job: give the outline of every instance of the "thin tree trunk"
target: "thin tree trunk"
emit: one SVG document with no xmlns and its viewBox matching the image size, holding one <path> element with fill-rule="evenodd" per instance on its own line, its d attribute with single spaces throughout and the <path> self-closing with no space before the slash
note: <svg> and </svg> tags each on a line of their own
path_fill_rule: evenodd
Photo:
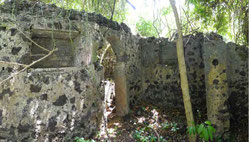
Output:
<svg viewBox="0 0 249 142">
<path fill-rule="evenodd" d="M 194 125 L 194 120 L 193 115 L 191 102 L 189 92 L 189 91 L 186 68 L 184 54 L 183 46 L 183 42 L 182 27 L 179 18 L 175 4 L 175 0 L 170 0 L 171 5 L 175 16 L 175 19 L 177 27 L 178 36 L 176 48 L 177 48 L 177 53 L 179 69 L 180 73 L 181 85 L 181 89 L 182 89 L 184 105 L 187 122 L 188 127 L 193 127 Z M 189 141 L 191 142 L 195 142 L 196 140 L 196 135 L 190 135 L 189 137 Z"/>
<path fill-rule="evenodd" d="M 115 8 L 116 0 L 114 0 L 114 2 L 112 10 L 111 16 L 110 20 L 113 20 L 114 12 L 115 12 Z"/>
</svg>

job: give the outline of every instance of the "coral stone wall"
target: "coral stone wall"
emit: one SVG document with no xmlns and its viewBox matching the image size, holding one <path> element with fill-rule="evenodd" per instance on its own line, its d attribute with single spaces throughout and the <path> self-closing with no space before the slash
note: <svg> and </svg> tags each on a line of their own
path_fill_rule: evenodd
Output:
<svg viewBox="0 0 249 142">
<path fill-rule="evenodd" d="M 103 76 L 104 70 L 98 61 L 97 53 L 103 46 L 110 45 L 114 52 L 118 65 L 122 64 L 122 77 L 125 88 L 121 88 L 128 97 L 126 103 L 132 107 L 136 102 L 145 101 L 163 106 L 168 109 L 178 108 L 184 109 L 182 97 L 176 51 L 175 42 L 165 38 L 144 38 L 132 35 L 129 28 L 123 23 L 119 24 L 100 15 L 72 10 L 66 10 L 55 6 L 36 2 L 16 1 L 8 1 L 0 7 L 0 77 L 1 81 L 12 75 L 23 68 L 22 64 L 29 64 L 47 54 L 47 52 L 39 48 L 33 41 L 37 42 L 49 50 L 59 48 L 54 54 L 11 79 L 0 86 L 0 140 L 23 141 L 50 141 L 54 140 L 65 141 L 77 136 L 92 137 L 98 130 L 104 109 L 103 105 L 105 98 L 103 90 Z M 194 110 L 206 110 L 206 97 L 209 92 L 215 91 L 217 82 L 206 83 L 207 79 L 214 80 L 221 76 L 208 76 L 208 66 L 212 64 L 208 60 L 211 56 L 221 51 L 220 46 L 214 46 L 222 41 L 221 37 L 215 34 L 205 35 L 200 33 L 193 35 L 184 36 L 184 47 L 191 98 Z M 231 43 L 222 43 L 222 49 L 225 55 L 219 56 L 227 66 L 223 66 L 227 79 L 222 80 L 228 84 L 226 97 L 223 97 L 224 103 L 220 106 L 226 106 L 225 111 L 218 114 L 231 114 L 233 120 L 239 120 L 248 116 L 247 108 L 248 92 L 248 48 Z M 217 110 L 224 110 L 217 106 Z M 209 50 L 204 50 L 205 46 Z M 11 64 L 15 62 L 20 64 Z"/>
<path fill-rule="evenodd" d="M 92 69 L 84 68 L 63 68 L 57 69 L 53 69 L 31 69 L 27 72 L 22 73 L 16 77 L 9 83 L 1 87 L 0 100 L 0 110 L 1 114 L 0 121 L 0 139 L 4 139 L 10 141 L 50 141 L 54 140 L 63 141 L 70 141 L 73 137 L 83 135 L 86 137 L 93 136 L 98 129 L 102 116 L 102 99 L 104 98 L 103 93 L 99 92 L 98 85 L 94 83 L 90 73 Z"/>
<path fill-rule="evenodd" d="M 240 46 L 233 43 L 229 43 L 227 44 L 228 52 L 228 59 L 227 57 L 228 63 L 228 75 L 229 99 L 228 99 L 230 106 L 230 111 L 233 115 L 232 119 L 237 122 L 239 123 L 242 118 L 248 118 L 248 113 L 246 113 L 248 110 L 248 47 L 244 46 Z"/>
<path fill-rule="evenodd" d="M 141 39 L 142 64 L 143 76 L 143 99 L 152 103 L 170 108 L 183 108 L 182 95 L 180 87 L 180 79 L 178 65 L 175 43 L 166 39 L 157 39 L 149 38 L 147 39 Z M 191 99 L 195 110 L 200 109 L 205 109 L 205 85 L 204 68 L 204 64 L 202 58 L 202 50 L 203 34 L 199 34 L 195 35 L 184 36 L 184 44 L 185 58 L 187 67 L 187 71 L 189 83 Z"/>
<path fill-rule="evenodd" d="M 109 43 L 115 54 L 117 59 L 117 63 L 124 63 L 124 75 L 127 83 L 125 91 L 129 94 L 128 100 L 132 106 L 136 101 L 137 97 L 142 92 L 140 70 L 141 70 L 139 38 L 131 34 L 129 28 L 123 23 L 119 24 L 100 15 L 59 8 L 54 5 L 48 5 L 37 2 L 15 1 L 7 1 L 0 8 L 0 61 L 9 63 L 0 63 L 0 75 L 1 81 L 12 75 L 23 68 L 23 65 L 11 64 L 9 62 L 16 62 L 20 64 L 29 64 L 49 53 L 39 48 L 38 44 L 49 50 L 55 48 L 59 49 L 52 55 L 6 82 L 1 86 L 0 93 L 0 140 L 25 141 L 31 141 L 35 140 L 42 141 L 48 140 L 49 141 L 56 140 L 63 141 L 71 139 L 76 136 L 92 137 L 98 131 L 104 108 L 103 75 L 104 71 L 102 66 L 98 62 L 96 52 L 102 47 L 104 43 Z"/>
<path fill-rule="evenodd" d="M 215 79 L 221 76 L 218 70 L 213 75 L 211 78 L 204 73 L 209 71 L 208 64 L 219 64 L 219 62 L 223 62 L 225 75 L 227 79 L 222 79 L 226 82 L 219 81 L 218 86 L 228 82 L 228 85 L 226 91 L 225 104 L 221 104 L 227 107 L 226 108 L 220 107 L 221 111 L 225 110 L 224 115 L 225 119 L 231 119 L 237 122 L 242 118 L 246 118 L 248 115 L 248 60 L 248 47 L 237 45 L 233 43 L 227 43 L 221 44 L 223 41 L 222 37 L 214 33 L 207 35 L 199 34 L 184 36 L 183 40 L 189 85 L 192 104 L 194 109 L 194 113 L 198 110 L 206 111 L 206 94 L 209 93 L 205 91 L 211 87 L 215 90 L 217 83 Z M 158 39 L 154 38 L 141 38 L 140 41 L 141 50 L 142 76 L 143 95 L 141 97 L 142 100 L 162 106 L 169 109 L 176 108 L 184 109 L 180 85 L 180 80 L 178 67 L 176 50 L 174 41 L 170 41 L 162 38 Z M 211 58 L 215 59 L 218 55 L 222 54 L 220 61 L 218 60 L 213 63 L 213 60 L 204 61 L 203 57 L 205 53 L 206 59 Z M 209 80 L 214 80 L 207 89 L 205 82 Z M 206 40 L 204 46 L 204 38 Z M 231 115 L 227 115 L 228 111 Z M 208 50 L 205 48 L 211 48 Z"/>
</svg>

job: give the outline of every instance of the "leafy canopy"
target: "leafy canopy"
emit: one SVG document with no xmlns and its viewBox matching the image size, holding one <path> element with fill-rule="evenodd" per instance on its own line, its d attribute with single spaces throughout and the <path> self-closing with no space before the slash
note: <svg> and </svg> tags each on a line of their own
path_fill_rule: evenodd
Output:
<svg viewBox="0 0 249 142">
<path fill-rule="evenodd" d="M 127 12 L 126 13 L 125 4 L 125 0 L 30 0 L 28 1 L 43 2 L 49 4 L 55 4 L 60 7 L 63 7 L 67 9 L 72 9 L 79 10 L 79 11 L 83 10 L 87 12 L 94 12 L 98 14 L 101 14 L 106 17 L 110 19 L 113 16 L 112 20 L 120 22 L 122 22 L 124 21 L 126 17 L 125 16 Z M 114 13 L 113 11 L 114 8 Z"/>
<path fill-rule="evenodd" d="M 201 22 L 201 29 L 199 30 L 207 30 L 208 32 L 208 29 L 214 30 L 219 34 L 229 37 L 233 41 L 237 43 L 244 44 L 248 44 L 248 31 L 249 5 L 249 1 L 247 0 L 188 0 L 187 5 L 191 7 L 191 5 L 194 6 L 193 9 L 189 9 L 190 12 L 192 17 L 194 17 L 194 21 L 197 22 Z"/>
</svg>

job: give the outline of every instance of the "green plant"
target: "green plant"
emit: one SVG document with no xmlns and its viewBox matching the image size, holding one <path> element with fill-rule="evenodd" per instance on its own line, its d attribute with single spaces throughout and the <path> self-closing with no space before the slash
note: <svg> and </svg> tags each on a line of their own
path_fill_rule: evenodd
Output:
<svg viewBox="0 0 249 142">
<path fill-rule="evenodd" d="M 168 142 L 161 136 L 160 135 L 159 139 L 153 134 L 151 134 L 149 130 L 151 129 L 151 128 L 147 126 L 148 127 L 145 127 L 139 130 L 135 130 L 135 132 L 133 134 L 133 138 L 138 142 L 157 142 L 155 141 L 164 142 Z"/>
<path fill-rule="evenodd" d="M 171 131 L 176 132 L 178 129 L 179 131 L 178 124 L 174 122 L 168 123 L 170 122 L 166 121 L 165 122 L 161 124 L 162 128 L 163 129 L 167 129 L 171 128 Z"/>
<path fill-rule="evenodd" d="M 95 142 L 95 140 L 85 140 L 84 138 L 76 137 L 75 136 L 75 141 L 78 142 Z"/>
<path fill-rule="evenodd" d="M 170 123 L 167 121 L 165 121 L 165 122 L 161 124 L 163 130 L 164 129 L 168 129 L 170 127 Z"/>
<path fill-rule="evenodd" d="M 133 133 L 133 138 L 137 140 L 139 142 L 145 142 L 152 141 L 156 141 L 157 138 L 153 135 L 147 135 L 149 136 L 144 135 L 144 130 L 135 130 L 134 135 Z"/>
<path fill-rule="evenodd" d="M 172 124 L 171 127 L 172 125 L 171 131 L 175 132 L 180 129 L 178 127 L 177 124 L 177 123 L 170 123 Z"/>
<path fill-rule="evenodd" d="M 188 128 L 188 132 L 190 135 L 194 134 L 192 135 L 198 134 L 199 137 L 205 141 L 211 141 L 209 140 L 213 141 L 214 139 L 213 135 L 215 132 L 216 131 L 215 128 L 214 129 L 210 121 L 205 121 L 204 123 L 191 127 Z"/>
<path fill-rule="evenodd" d="M 146 108 L 143 106 L 140 108 L 144 111 L 146 111 Z"/>
<path fill-rule="evenodd" d="M 159 29 L 160 25 L 159 27 L 160 23 L 156 22 L 156 23 L 152 21 L 146 19 L 142 17 L 141 16 L 139 20 L 136 24 L 136 29 L 139 34 L 143 36 L 150 37 L 155 36 L 153 37 L 158 37 L 161 32 L 161 29 Z"/>
</svg>

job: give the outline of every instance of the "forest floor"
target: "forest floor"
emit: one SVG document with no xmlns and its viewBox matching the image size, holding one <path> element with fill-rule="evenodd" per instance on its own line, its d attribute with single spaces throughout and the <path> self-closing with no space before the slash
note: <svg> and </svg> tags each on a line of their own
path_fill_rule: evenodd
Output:
<svg viewBox="0 0 249 142">
<path fill-rule="evenodd" d="M 149 104 L 144 103 L 142 104 L 138 104 L 131 110 L 130 114 L 124 117 L 118 117 L 115 113 L 115 111 L 110 108 L 106 111 L 109 111 L 107 127 L 104 134 L 98 136 L 95 140 L 98 141 L 124 142 L 155 142 L 159 140 L 161 142 L 186 142 L 188 138 L 187 137 L 187 130 L 185 114 L 183 110 L 167 110 L 164 108 L 156 107 Z M 248 134 L 247 125 L 241 126 L 237 125 L 233 125 L 232 129 L 233 131 L 232 138 L 234 142 L 248 142 Z M 199 112 L 199 116 L 195 119 L 199 123 L 205 121 L 206 116 L 202 116 Z"/>
<path fill-rule="evenodd" d="M 130 114 L 124 117 L 118 117 L 115 113 L 111 113 L 108 117 L 108 129 L 107 129 L 109 136 L 110 141 L 117 142 L 128 142 L 143 141 L 147 142 L 152 141 L 156 141 L 159 139 L 163 142 L 167 140 L 169 142 L 179 141 L 183 141 L 188 138 L 186 138 L 186 125 L 184 113 L 178 110 L 164 111 L 164 109 L 152 106 L 149 104 L 139 104 L 132 109 Z"/>
<path fill-rule="evenodd" d="M 129 115 L 122 117 L 117 116 L 115 112 L 115 102 L 114 83 L 111 81 L 106 81 L 106 85 L 105 92 L 107 97 L 106 102 L 106 113 L 105 111 L 106 119 L 103 123 L 101 130 L 94 140 L 96 141 L 113 142 L 158 142 L 158 138 L 160 142 L 188 142 L 187 127 L 184 109 L 169 109 L 161 107 L 156 106 L 149 103 L 138 103 L 131 108 Z M 231 142 L 248 142 L 248 119 L 246 118 L 242 120 L 231 121 Z M 194 113 L 196 125 L 205 122 L 207 118 L 205 110 L 200 111 Z"/>
</svg>

